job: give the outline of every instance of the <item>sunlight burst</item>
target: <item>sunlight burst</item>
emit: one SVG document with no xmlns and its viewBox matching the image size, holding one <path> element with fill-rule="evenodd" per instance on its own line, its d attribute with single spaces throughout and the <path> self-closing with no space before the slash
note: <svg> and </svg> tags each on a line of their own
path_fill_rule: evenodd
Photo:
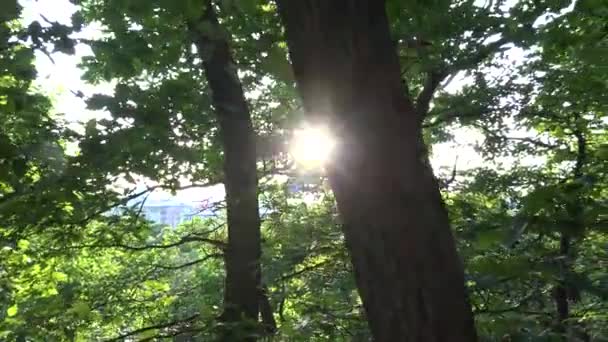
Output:
<svg viewBox="0 0 608 342">
<path fill-rule="evenodd" d="M 319 167 L 325 165 L 330 159 L 335 146 L 335 141 L 326 127 L 305 127 L 305 128 L 294 131 L 294 140 L 292 141 L 291 154 L 296 161 L 298 163 L 306 167 Z"/>
</svg>

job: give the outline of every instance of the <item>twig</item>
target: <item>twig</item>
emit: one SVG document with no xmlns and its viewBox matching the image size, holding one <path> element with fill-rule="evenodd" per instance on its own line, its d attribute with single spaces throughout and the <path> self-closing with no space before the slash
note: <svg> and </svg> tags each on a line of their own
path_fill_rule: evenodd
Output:
<svg viewBox="0 0 608 342">
<path fill-rule="evenodd" d="M 451 176 L 449 179 L 442 181 L 442 185 L 441 183 L 442 188 L 446 188 L 455 181 L 457 174 L 457 166 L 458 156 L 456 156 L 454 164 L 452 171 Z"/>
</svg>

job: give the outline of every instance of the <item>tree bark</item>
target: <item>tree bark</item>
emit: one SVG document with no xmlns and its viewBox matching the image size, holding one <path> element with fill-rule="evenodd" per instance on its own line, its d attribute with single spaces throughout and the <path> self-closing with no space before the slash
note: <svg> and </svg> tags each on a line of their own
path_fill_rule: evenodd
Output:
<svg viewBox="0 0 608 342">
<path fill-rule="evenodd" d="M 257 182 L 255 136 L 249 110 L 231 53 L 226 35 L 222 32 L 212 4 L 208 2 L 202 21 L 205 25 L 189 24 L 189 30 L 195 35 L 195 43 L 199 52 L 212 94 L 212 99 L 219 123 L 220 134 L 224 150 L 224 179 L 227 207 L 228 242 L 225 254 L 225 265 L 226 275 L 225 284 L 223 321 L 227 324 L 248 322 L 245 333 L 256 334 L 259 311 L 260 258 L 261 254 L 260 222 L 257 193 Z M 254 339 L 233 335 L 231 330 L 242 332 L 242 328 L 233 329 L 229 326 L 223 331 L 223 340 L 238 341 Z M 201 26 L 208 29 L 202 31 Z"/>
<path fill-rule="evenodd" d="M 476 336 L 471 309 L 466 298 L 463 270 L 450 229 L 447 213 L 443 205 L 436 180 L 428 163 L 421 135 L 421 124 L 411 100 L 403 95 L 399 63 L 391 38 L 383 0 L 278 0 L 279 11 L 284 23 L 296 80 L 309 120 L 329 125 L 339 141 L 334 158 L 326 167 L 344 224 L 344 234 L 351 256 L 357 283 L 375 341 L 476 341 Z"/>
<path fill-rule="evenodd" d="M 274 334 L 277 330 L 277 326 L 268 294 L 268 290 L 266 286 L 262 286 L 259 290 L 260 310 L 261 317 L 263 326 L 264 335 L 269 336 Z"/>
</svg>

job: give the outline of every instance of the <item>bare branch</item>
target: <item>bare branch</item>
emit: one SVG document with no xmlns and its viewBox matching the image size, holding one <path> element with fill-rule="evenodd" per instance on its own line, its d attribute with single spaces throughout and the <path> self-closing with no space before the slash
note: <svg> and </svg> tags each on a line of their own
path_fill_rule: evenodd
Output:
<svg viewBox="0 0 608 342">
<path fill-rule="evenodd" d="M 452 171 L 451 176 L 449 179 L 441 181 L 441 186 L 442 188 L 446 188 L 452 183 L 455 181 L 457 173 L 457 166 L 458 156 L 456 156 L 454 164 Z"/>
</svg>

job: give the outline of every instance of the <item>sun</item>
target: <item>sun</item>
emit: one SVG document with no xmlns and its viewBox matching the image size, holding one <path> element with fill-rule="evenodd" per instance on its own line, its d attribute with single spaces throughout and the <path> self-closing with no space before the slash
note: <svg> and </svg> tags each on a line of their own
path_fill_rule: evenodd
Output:
<svg viewBox="0 0 608 342">
<path fill-rule="evenodd" d="M 317 127 L 307 127 L 294 131 L 294 137 L 292 142 L 290 151 L 292 156 L 298 164 L 307 168 L 311 168 L 322 167 L 330 160 L 336 144 L 335 141 L 327 128 L 323 126 Z"/>
</svg>

